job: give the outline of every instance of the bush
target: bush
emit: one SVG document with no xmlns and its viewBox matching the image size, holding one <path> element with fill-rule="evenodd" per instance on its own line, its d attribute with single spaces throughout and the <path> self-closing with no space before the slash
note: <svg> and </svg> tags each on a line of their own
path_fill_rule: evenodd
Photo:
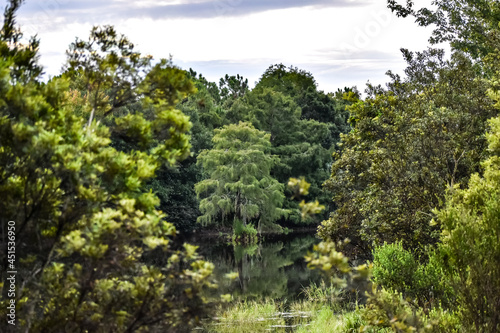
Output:
<svg viewBox="0 0 500 333">
<path fill-rule="evenodd" d="M 455 188 L 447 203 L 446 208 L 436 213 L 443 227 L 442 242 L 439 247 L 445 270 L 457 296 L 458 304 L 461 308 L 465 325 L 478 332 L 500 332 L 500 326 L 500 189 L 500 118 L 495 118 L 489 122 L 492 128 L 491 133 L 487 135 L 492 156 L 483 163 L 484 171 L 483 177 L 476 174 L 471 177 L 468 189 L 461 189 Z M 500 101 L 500 91 L 497 99 Z"/>
<path fill-rule="evenodd" d="M 390 244 L 385 244 L 374 249 L 373 254 L 374 258 L 373 265 L 373 281 L 386 288 L 400 292 L 406 297 L 416 300 L 419 305 L 425 308 L 441 303 L 446 306 L 452 303 L 452 292 L 450 288 L 446 283 L 440 259 L 432 250 L 428 252 L 427 263 L 421 264 L 414 256 L 411 252 L 404 249 L 401 242 Z"/>
<path fill-rule="evenodd" d="M 466 330 L 462 328 L 461 319 L 457 312 L 451 312 L 437 307 L 432 309 L 429 313 L 427 317 L 427 321 L 432 327 L 432 332 L 440 333 L 463 332 Z"/>
<path fill-rule="evenodd" d="M 396 242 L 398 243 L 387 244 L 377 247 L 373 250 L 373 278 L 375 282 L 387 288 L 397 290 L 404 293 L 412 293 L 416 284 L 415 280 L 419 278 L 417 276 L 418 263 L 410 252 L 403 249 L 401 242 Z"/>
<path fill-rule="evenodd" d="M 369 295 L 368 301 L 365 307 L 360 309 L 361 315 L 361 320 L 367 324 L 361 327 L 360 331 L 366 332 L 372 330 L 376 332 L 420 332 L 437 333 L 462 332 L 460 318 L 456 313 L 445 310 L 438 307 L 434 308 L 427 314 L 422 308 L 416 307 L 404 299 L 401 293 L 381 288 L 380 290 L 375 284 L 372 291 Z"/>
</svg>

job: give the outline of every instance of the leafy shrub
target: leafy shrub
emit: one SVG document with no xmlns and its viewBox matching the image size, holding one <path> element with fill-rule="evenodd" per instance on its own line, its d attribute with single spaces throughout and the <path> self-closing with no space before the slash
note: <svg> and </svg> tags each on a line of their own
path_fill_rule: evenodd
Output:
<svg viewBox="0 0 500 333">
<path fill-rule="evenodd" d="M 405 301 L 401 293 L 395 291 L 383 289 L 378 289 L 375 284 L 366 305 L 362 310 L 362 319 L 368 324 L 360 329 L 363 330 L 370 328 L 389 328 L 397 332 L 408 332 L 419 331 L 424 327 L 424 323 L 421 317 L 415 311 L 408 302 Z"/>
<path fill-rule="evenodd" d="M 453 312 L 436 307 L 431 309 L 427 317 L 428 317 L 427 321 L 432 327 L 432 332 L 439 333 L 464 332 L 464 330 L 462 327 L 461 319 L 457 312 Z"/>
<path fill-rule="evenodd" d="M 366 306 L 360 309 L 361 313 L 361 320 L 367 324 L 361 327 L 359 331 L 366 332 L 372 330 L 376 332 L 422 332 L 434 333 L 463 332 L 459 316 L 455 313 L 435 307 L 427 315 L 422 308 L 414 306 L 403 298 L 402 294 L 395 291 L 378 288 L 375 284 L 372 291 L 369 296 Z"/>
<path fill-rule="evenodd" d="M 416 284 L 418 264 L 413 255 L 408 251 L 404 250 L 401 242 L 396 242 L 398 243 L 386 244 L 375 248 L 373 252 L 373 278 L 376 283 L 388 288 L 400 291 L 405 293 L 412 292 Z"/>
<path fill-rule="evenodd" d="M 453 298 L 453 294 L 444 277 L 442 266 L 439 256 L 435 255 L 434 251 L 429 251 L 429 255 L 425 264 L 421 264 L 414 256 L 411 252 L 404 249 L 401 242 L 387 244 L 375 248 L 373 252 L 374 259 L 373 266 L 373 280 L 378 284 L 388 289 L 401 292 L 404 296 L 416 300 L 421 307 L 428 308 L 439 303 L 441 303 L 446 306 L 450 305 Z"/>
<path fill-rule="evenodd" d="M 500 118 L 495 118 L 490 121 L 492 129 L 487 136 L 489 143 L 489 150 L 493 155 L 483 163 L 484 171 L 482 176 L 476 174 L 471 177 L 467 190 L 455 188 L 447 202 L 446 208 L 436 213 L 443 227 L 442 242 L 439 246 L 444 268 L 457 296 L 457 303 L 461 307 L 464 324 L 474 328 L 475 332 L 500 332 L 500 326 L 500 190 Z M 500 102 L 500 90 L 496 99 Z"/>
</svg>

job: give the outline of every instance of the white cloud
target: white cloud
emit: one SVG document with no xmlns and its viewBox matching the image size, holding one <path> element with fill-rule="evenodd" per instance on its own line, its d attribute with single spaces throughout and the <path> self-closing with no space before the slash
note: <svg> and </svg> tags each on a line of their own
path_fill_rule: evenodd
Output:
<svg viewBox="0 0 500 333">
<path fill-rule="evenodd" d="M 28 33 L 38 32 L 41 39 L 42 64 L 46 65 L 46 73 L 57 75 L 65 59 L 64 52 L 76 36 L 86 39 L 93 24 L 113 24 L 118 31 L 127 35 L 142 53 L 152 55 L 156 58 L 166 58 L 172 53 L 175 62 L 182 66 L 191 67 L 214 81 L 227 73 L 245 75 L 252 84 L 272 63 L 282 63 L 309 70 L 315 76 L 320 88 L 329 91 L 345 86 L 356 85 L 362 89 L 367 80 L 376 83 L 386 82 L 384 73 L 390 69 L 400 73 L 405 66 L 398 50 L 402 47 L 418 50 L 425 49 L 430 30 L 418 27 L 411 19 L 396 18 L 385 6 L 385 1 L 373 1 L 363 6 L 321 6 L 325 1 L 312 1 L 313 6 L 268 10 L 256 10 L 250 14 L 239 16 L 226 15 L 201 18 L 189 18 L 188 14 L 179 18 L 161 19 L 141 14 L 139 10 L 136 16 L 130 14 L 138 2 L 119 0 L 104 3 L 111 8 L 120 8 L 129 15 L 121 18 L 112 13 L 99 13 L 99 6 L 82 5 L 78 20 L 69 23 L 67 17 L 58 15 L 63 12 L 75 11 L 72 0 L 58 0 L 60 5 L 38 13 L 33 6 L 28 11 L 20 13 L 20 21 Z M 201 4 L 204 0 L 180 1 L 148 1 L 140 1 L 142 7 L 155 6 Z M 251 2 L 240 0 L 220 0 L 239 6 L 248 6 Z M 284 5 L 282 0 L 274 0 L 274 5 Z M 344 0 L 343 4 L 356 1 Z M 41 19 L 33 20 L 38 15 Z M 90 4 L 99 2 L 91 0 Z M 51 23 L 45 26 L 42 22 Z"/>
</svg>

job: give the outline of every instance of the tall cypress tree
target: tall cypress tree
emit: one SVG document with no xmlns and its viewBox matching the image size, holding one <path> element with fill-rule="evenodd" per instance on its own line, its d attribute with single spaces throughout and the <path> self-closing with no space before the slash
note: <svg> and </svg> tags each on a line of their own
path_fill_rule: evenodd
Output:
<svg viewBox="0 0 500 333">
<path fill-rule="evenodd" d="M 198 157 L 198 161 L 203 167 L 209 177 L 195 185 L 197 196 L 206 195 L 200 202 L 200 209 L 203 215 L 197 221 L 205 225 L 219 222 L 226 223 L 231 220 L 235 222 L 239 220 L 246 226 L 249 222 L 256 221 L 260 228 L 272 229 L 277 227 L 273 223 L 287 212 L 281 208 L 284 198 L 284 186 L 270 176 L 271 169 L 278 161 L 277 157 L 270 155 L 271 144 L 270 135 L 256 129 L 249 123 L 241 122 L 237 124 L 232 124 L 216 130 L 213 140 L 213 149 L 203 151 Z"/>
</svg>

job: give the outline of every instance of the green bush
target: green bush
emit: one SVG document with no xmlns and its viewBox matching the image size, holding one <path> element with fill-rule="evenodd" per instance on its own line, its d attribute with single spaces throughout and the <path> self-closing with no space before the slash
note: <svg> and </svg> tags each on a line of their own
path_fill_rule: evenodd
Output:
<svg viewBox="0 0 500 333">
<path fill-rule="evenodd" d="M 431 307 L 440 303 L 446 306 L 450 305 L 453 298 L 451 289 L 447 284 L 444 275 L 441 262 L 439 256 L 435 255 L 434 251 L 430 250 L 426 259 L 427 263 L 423 264 L 409 251 L 405 250 L 400 242 L 390 244 L 385 244 L 374 249 L 373 254 L 374 258 L 373 263 L 373 278 L 374 282 L 388 289 L 399 291 L 406 297 L 413 299 L 421 306 L 427 308 Z"/>
<path fill-rule="evenodd" d="M 452 312 L 436 307 L 426 313 L 421 307 L 415 306 L 403 298 L 402 294 L 395 291 L 378 288 L 374 284 L 372 292 L 367 295 L 369 296 L 366 306 L 360 309 L 361 315 L 361 322 L 367 323 L 359 329 L 363 332 L 375 331 L 373 332 L 419 332 L 434 333 L 465 332 L 462 328 L 460 318 L 456 312 Z"/>
<path fill-rule="evenodd" d="M 466 331 L 462 326 L 461 319 L 457 312 L 453 312 L 436 307 L 429 312 L 427 316 L 427 322 L 432 328 L 431 332 L 440 333 L 464 332 Z"/>
<path fill-rule="evenodd" d="M 491 155 L 483 164 L 484 172 L 482 176 L 475 174 L 470 179 L 468 189 L 455 188 L 448 199 L 446 208 L 437 212 L 438 220 L 441 224 L 443 230 L 439 249 L 443 262 L 443 267 L 453 288 L 463 316 L 463 324 L 471 330 L 478 332 L 500 332 L 500 187 L 500 118 L 495 118 L 490 121 L 491 131 L 487 136 Z M 500 91 L 498 91 L 498 99 L 500 105 Z"/>
<path fill-rule="evenodd" d="M 373 278 L 376 283 L 390 289 L 397 290 L 404 293 L 412 292 L 416 285 L 418 264 L 413 255 L 408 251 L 404 250 L 401 242 L 396 242 L 398 243 L 387 244 L 377 247 L 373 250 Z"/>
<path fill-rule="evenodd" d="M 425 325 L 421 317 L 409 303 L 403 299 L 402 294 L 396 291 L 377 288 L 374 284 L 372 292 L 368 294 L 369 298 L 365 307 L 361 309 L 361 319 L 368 324 L 361 328 L 360 331 L 376 328 L 392 330 L 396 332 L 420 332 Z"/>
</svg>

